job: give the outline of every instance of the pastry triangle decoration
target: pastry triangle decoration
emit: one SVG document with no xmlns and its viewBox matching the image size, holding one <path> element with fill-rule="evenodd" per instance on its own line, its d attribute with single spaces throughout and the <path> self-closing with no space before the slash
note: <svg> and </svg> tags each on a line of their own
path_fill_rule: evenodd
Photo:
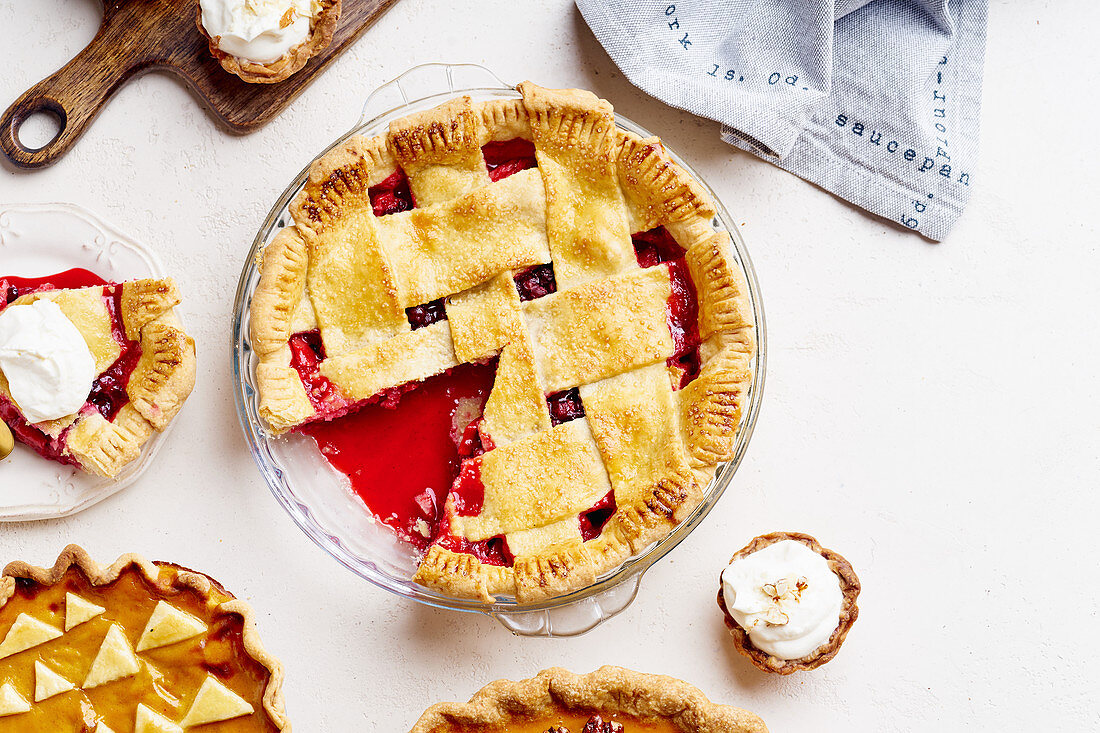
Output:
<svg viewBox="0 0 1100 733">
<path fill-rule="evenodd" d="M 192 615 L 176 608 L 163 600 L 158 603 L 149 619 L 136 649 L 140 652 L 177 643 L 203 633 L 209 628 L 204 622 Z"/>
<path fill-rule="evenodd" d="M 201 686 L 191 706 L 182 722 L 183 727 L 198 726 L 228 720 L 253 713 L 254 707 L 216 679 L 208 675 Z"/>
<path fill-rule="evenodd" d="M 75 688 L 75 685 L 40 661 L 36 660 L 34 664 L 35 684 L 34 701 L 39 702 Z"/>
<path fill-rule="evenodd" d="M 8 682 L 0 687 L 0 717 L 27 712 L 31 710 L 31 704 L 17 692 L 12 683 Z"/>
<path fill-rule="evenodd" d="M 134 733 L 183 733 L 183 729 L 170 720 L 143 704 L 138 704 L 135 717 Z"/>
<path fill-rule="evenodd" d="M 103 722 L 101 720 L 93 731 L 93 733 L 115 733 L 115 731 L 108 726 Z"/>
<path fill-rule="evenodd" d="M 41 621 L 25 613 L 20 613 L 0 644 L 0 659 L 10 656 L 60 637 L 63 633 L 54 627 Z"/>
<path fill-rule="evenodd" d="M 70 592 L 66 594 L 65 611 L 65 632 L 69 631 L 76 626 L 85 622 L 103 613 L 106 609 Z"/>
<path fill-rule="evenodd" d="M 81 688 L 87 689 L 96 687 L 116 680 L 135 675 L 140 669 L 140 663 L 133 651 L 129 642 L 120 626 L 113 624 L 103 641 Z"/>
</svg>

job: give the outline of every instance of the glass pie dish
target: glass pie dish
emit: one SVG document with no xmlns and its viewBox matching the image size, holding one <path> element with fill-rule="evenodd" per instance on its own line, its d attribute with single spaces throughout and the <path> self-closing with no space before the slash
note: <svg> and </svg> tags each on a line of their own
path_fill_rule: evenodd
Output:
<svg viewBox="0 0 1100 733">
<path fill-rule="evenodd" d="M 766 347 L 764 320 L 758 286 L 745 248 L 730 216 L 717 201 L 713 225 L 717 231 L 728 231 L 733 242 L 735 264 L 744 275 L 757 328 L 758 350 L 750 366 L 754 376 L 738 430 L 733 460 L 720 465 L 698 508 L 668 535 L 580 590 L 539 603 L 519 603 L 511 597 L 496 596 L 491 603 L 448 596 L 412 582 L 417 560 L 413 549 L 376 520 L 349 487 L 347 479 L 329 466 L 310 438 L 294 433 L 278 437 L 260 417 L 256 374 L 258 361 L 250 343 L 251 307 L 260 276 L 259 265 L 262 251 L 291 220 L 288 206 L 306 182 L 308 167 L 299 174 L 278 199 L 258 233 L 246 261 L 237 292 L 234 321 L 234 364 L 238 412 L 251 452 L 274 495 L 306 534 L 348 569 L 384 589 L 430 606 L 491 615 L 516 634 L 536 636 L 565 636 L 583 633 L 627 607 L 636 595 L 644 572 L 672 549 L 707 516 L 728 485 L 746 449 L 759 408 L 763 387 Z M 322 155 L 354 135 L 372 136 L 385 131 L 392 120 L 435 106 L 462 93 L 478 101 L 519 97 L 518 92 L 481 66 L 430 64 L 414 68 L 369 95 L 359 124 L 325 150 Z M 615 120 L 622 128 L 642 136 L 651 134 L 618 115 Z M 670 150 L 673 160 L 700 181 L 695 172 Z"/>
</svg>

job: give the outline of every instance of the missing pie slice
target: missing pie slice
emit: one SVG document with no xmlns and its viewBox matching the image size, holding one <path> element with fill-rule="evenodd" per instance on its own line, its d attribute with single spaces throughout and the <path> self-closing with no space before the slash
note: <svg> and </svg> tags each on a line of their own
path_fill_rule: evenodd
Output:
<svg viewBox="0 0 1100 733">
<path fill-rule="evenodd" d="M 18 326 L 4 329 L 6 339 L 0 346 L 0 416 L 18 440 L 45 457 L 102 476 L 114 477 L 139 456 L 142 447 L 155 433 L 164 430 L 181 409 L 195 382 L 195 342 L 183 331 L 172 309 L 180 302 L 180 294 L 172 279 L 147 279 L 110 284 L 89 271 L 76 269 L 43 278 L 0 277 L 0 317 L 7 325 L 24 323 L 54 331 L 72 329 L 80 354 L 63 356 L 89 359 L 83 387 L 77 387 L 76 401 L 61 412 L 46 413 L 51 419 L 41 419 L 38 402 L 50 403 L 55 395 L 36 381 L 55 374 L 60 363 L 63 376 L 70 377 L 67 360 L 55 359 L 56 339 L 37 341 L 39 334 L 20 333 Z M 49 309 L 40 322 L 30 311 L 41 311 Z M 27 309 L 29 318 L 22 319 L 22 309 Z"/>
<path fill-rule="evenodd" d="M 545 89 L 525 81 L 518 98 L 476 103 L 466 96 L 391 123 L 388 135 L 352 138 L 317 161 L 292 208 L 294 224 L 282 230 L 264 251 L 261 278 L 251 306 L 251 342 L 256 354 L 260 413 L 273 431 L 308 434 L 375 515 L 423 556 L 415 580 L 447 594 L 490 601 L 499 594 L 535 602 L 582 588 L 666 535 L 696 508 L 719 462 L 730 459 L 747 397 L 755 348 L 753 308 L 728 235 L 714 230 L 715 210 L 704 188 L 672 161 L 657 138 L 643 139 L 616 126 L 612 107 L 587 91 Z"/>
<path fill-rule="evenodd" d="M 251 608 L 208 576 L 170 563 L 151 563 L 135 555 L 125 555 L 109 567 L 100 567 L 78 546 L 68 546 L 51 569 L 19 562 L 9 563 L 0 579 L 0 729 L 10 733 L 75 730 L 164 733 L 200 728 L 229 733 L 289 731 L 282 699 L 283 667 L 262 647 Z"/>
<path fill-rule="evenodd" d="M 613 666 L 606 666 L 586 675 L 577 675 L 562 669 L 547 669 L 531 679 L 520 681 L 500 680 L 487 685 L 466 703 L 441 703 L 428 708 L 409 733 L 767 733 L 763 721 L 753 713 L 738 708 L 712 703 L 695 687 L 670 677 L 640 673 Z"/>
</svg>

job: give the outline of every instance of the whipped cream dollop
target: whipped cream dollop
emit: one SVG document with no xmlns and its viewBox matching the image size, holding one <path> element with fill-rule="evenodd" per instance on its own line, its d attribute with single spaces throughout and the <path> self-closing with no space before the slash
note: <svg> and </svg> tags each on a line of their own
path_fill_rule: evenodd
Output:
<svg viewBox="0 0 1100 733">
<path fill-rule="evenodd" d="M 55 302 L 47 299 L 40 299 L 30 304 L 9 306 L 0 313 L 0 369 L 7 381 L 10 395 L 27 420 L 32 423 L 54 420 L 76 413 L 86 402 L 97 374 L 95 359 L 78 329 Z"/>
<path fill-rule="evenodd" d="M 309 36 L 312 18 L 320 9 L 318 0 L 200 0 L 202 23 L 208 34 L 217 40 L 219 50 L 236 57 L 258 63 L 274 62 Z"/>
<path fill-rule="evenodd" d="M 830 568 L 825 558 L 802 543 L 794 540 L 782 540 L 733 562 L 722 572 L 722 585 L 725 604 L 732 617 L 746 630 L 753 644 L 764 652 L 780 659 L 789 660 L 804 657 L 826 643 L 839 625 L 843 601 L 840 579 Z"/>
</svg>

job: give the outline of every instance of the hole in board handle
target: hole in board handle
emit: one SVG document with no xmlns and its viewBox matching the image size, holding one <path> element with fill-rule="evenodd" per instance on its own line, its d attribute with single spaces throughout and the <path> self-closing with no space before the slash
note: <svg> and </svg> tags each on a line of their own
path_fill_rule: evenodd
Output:
<svg viewBox="0 0 1100 733">
<path fill-rule="evenodd" d="M 51 100 L 40 100 L 28 110 L 17 115 L 12 122 L 12 135 L 15 142 L 24 152 L 33 153 L 40 151 L 58 140 L 66 126 L 67 117 L 63 108 Z"/>
</svg>

